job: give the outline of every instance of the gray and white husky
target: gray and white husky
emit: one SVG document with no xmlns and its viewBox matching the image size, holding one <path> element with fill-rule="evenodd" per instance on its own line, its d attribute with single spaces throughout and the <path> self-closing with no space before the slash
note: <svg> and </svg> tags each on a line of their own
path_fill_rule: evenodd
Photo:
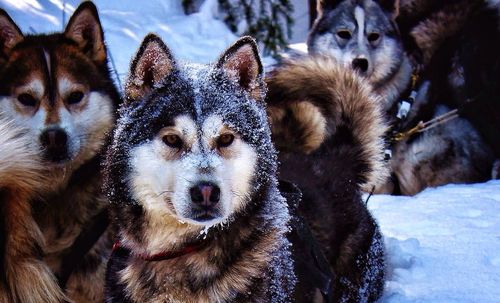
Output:
<svg viewBox="0 0 500 303">
<path fill-rule="evenodd" d="M 448 100 L 435 100 L 441 87 L 430 81 L 420 81 L 418 86 L 412 88 L 412 74 L 415 73 L 414 60 L 409 58 L 397 21 L 400 9 L 399 1 L 391 0 L 354 0 L 330 1 L 318 1 L 318 16 L 310 32 L 308 39 L 308 50 L 310 54 L 325 54 L 333 57 L 341 64 L 349 66 L 356 70 L 370 82 L 375 92 L 382 96 L 381 103 L 387 119 L 401 131 L 408 130 L 422 120 L 428 120 L 449 110 L 453 103 Z M 393 157 L 390 163 L 394 182 L 390 182 L 386 187 L 377 189 L 378 192 L 396 192 L 412 195 L 427 187 L 451 183 L 467 183 L 487 180 L 490 176 L 493 158 L 491 150 L 485 143 L 482 137 L 469 121 L 463 118 L 458 118 L 444 125 L 439 126 L 411 138 L 395 143 L 392 148 Z M 414 99 L 413 105 L 401 122 L 396 118 L 401 112 L 401 104 L 410 97 Z M 451 75 L 449 82 L 457 82 Z M 408 3 L 408 7 L 418 4 Z M 427 32 L 437 32 L 427 28 Z"/>
<path fill-rule="evenodd" d="M 265 85 L 263 81 L 263 70 L 255 41 L 248 37 L 241 38 L 222 55 L 217 63 L 210 65 L 179 64 L 159 37 L 151 33 L 145 39 L 132 64 L 126 91 L 126 101 L 120 111 L 120 117 L 112 145 L 108 151 L 105 166 L 105 187 L 112 204 L 112 215 L 119 237 L 108 265 L 106 302 L 311 302 L 310 292 L 294 292 L 295 280 L 301 277 L 294 265 L 290 243 L 286 236 L 292 219 L 287 204 L 292 197 L 299 198 L 301 194 L 289 189 L 291 196 L 284 200 L 285 190 L 277 185 L 277 156 L 273 146 L 264 103 Z"/>
<path fill-rule="evenodd" d="M 370 81 L 374 88 L 383 98 L 385 108 L 389 109 L 393 103 L 406 88 L 410 80 L 412 69 L 409 58 L 405 55 L 402 42 L 399 36 L 398 28 L 394 20 L 397 13 L 395 1 L 385 1 L 376 2 L 372 0 L 360 1 L 344 0 L 346 1 L 320 1 L 318 5 L 318 16 L 308 37 L 308 51 L 312 54 L 326 54 L 334 57 L 339 63 L 350 66 L 361 73 Z"/>
</svg>

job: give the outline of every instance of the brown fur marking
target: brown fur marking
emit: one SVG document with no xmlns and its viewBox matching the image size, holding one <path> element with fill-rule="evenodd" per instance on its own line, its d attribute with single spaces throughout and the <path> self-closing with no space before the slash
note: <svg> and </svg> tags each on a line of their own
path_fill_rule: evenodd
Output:
<svg viewBox="0 0 500 303">
<path fill-rule="evenodd" d="M 31 198 L 44 189 L 46 180 L 38 156 L 37 151 L 20 129 L 0 117 L 0 189 L 5 191 L 1 207 L 3 208 L 5 229 L 5 247 L 3 264 L 5 269 L 6 285 L 0 285 L 0 298 L 4 302 L 25 302 L 29 303 L 44 302 L 48 303 L 62 301 L 64 296 L 49 268 L 40 259 L 40 250 L 44 245 L 44 238 L 33 219 L 31 206 L 29 202 Z"/>
<path fill-rule="evenodd" d="M 272 130 L 279 147 L 279 142 L 286 142 L 290 137 L 295 138 L 293 149 L 297 152 L 309 153 L 319 146 L 329 134 L 334 133 L 336 128 L 342 121 L 342 115 L 353 119 L 347 123 L 353 125 L 354 136 L 364 147 L 364 157 L 368 163 L 369 169 L 364 176 L 367 181 L 362 185 L 364 189 L 369 191 L 374 185 L 384 183 L 387 176 L 387 169 L 384 164 L 382 151 L 384 144 L 382 139 L 385 129 L 381 112 L 378 106 L 380 102 L 369 86 L 350 70 L 340 66 L 331 58 L 317 56 L 289 62 L 277 70 L 266 80 L 269 88 L 268 99 L 269 104 L 268 111 L 271 121 Z M 290 126 L 284 126 L 279 123 L 288 120 L 299 126 L 300 133 L 290 134 L 285 131 Z M 309 97 L 314 97 L 317 101 L 308 101 Z M 296 105 L 297 100 L 307 105 Z M 322 120 L 326 122 L 324 128 Z M 286 138 L 279 138 L 282 134 Z"/>
<path fill-rule="evenodd" d="M 464 23 L 471 15 L 475 11 L 476 5 L 472 4 L 470 0 L 464 0 L 457 3 L 450 4 L 442 10 L 436 12 L 427 18 L 412 29 L 411 34 L 414 38 L 418 46 L 423 53 L 424 65 L 430 61 L 435 52 L 441 45 L 447 39 L 454 36 L 461 30 Z"/>
</svg>

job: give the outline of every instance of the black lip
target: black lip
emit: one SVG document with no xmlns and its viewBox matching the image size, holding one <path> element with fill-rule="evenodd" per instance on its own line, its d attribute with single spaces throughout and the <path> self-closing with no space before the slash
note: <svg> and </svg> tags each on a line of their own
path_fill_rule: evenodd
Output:
<svg viewBox="0 0 500 303">
<path fill-rule="evenodd" d="M 70 158 L 68 154 L 54 154 L 48 153 L 43 156 L 44 160 L 50 163 L 55 164 L 59 164 L 57 165 L 63 164 L 70 161 Z"/>
<path fill-rule="evenodd" d="M 212 211 L 193 211 L 191 215 L 191 219 L 196 220 L 194 221 L 204 222 L 212 220 L 220 217 L 220 215 L 218 212 Z"/>
</svg>

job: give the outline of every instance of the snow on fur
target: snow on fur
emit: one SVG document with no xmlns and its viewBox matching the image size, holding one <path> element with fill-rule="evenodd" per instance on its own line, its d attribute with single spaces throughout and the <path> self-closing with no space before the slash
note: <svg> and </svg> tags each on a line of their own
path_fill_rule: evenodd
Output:
<svg viewBox="0 0 500 303">
<path fill-rule="evenodd" d="M 369 207 L 378 221 L 384 234 L 389 266 L 385 292 L 382 302 L 497 302 L 500 297 L 500 200 L 500 181 L 493 181 L 485 184 L 467 185 L 450 185 L 434 189 L 429 189 L 414 197 L 373 196 L 370 200 Z M 214 1 L 209 1 L 202 12 L 188 16 L 183 15 L 180 1 L 173 0 L 163 1 L 158 0 L 146 1 L 123 0 L 119 2 L 96 0 L 96 4 L 99 9 L 109 48 L 115 61 L 121 78 L 126 76 L 130 59 L 146 33 L 155 32 L 162 36 L 177 57 L 197 62 L 211 62 L 236 38 L 222 22 L 213 17 Z M 0 0 L 0 6 L 7 11 L 25 33 L 36 32 L 57 31 L 62 29 L 62 9 L 65 2 L 66 19 L 78 5 L 79 0 L 61 1 L 34 1 Z M 499 0 L 489 0 L 493 4 L 498 5 Z"/>
</svg>

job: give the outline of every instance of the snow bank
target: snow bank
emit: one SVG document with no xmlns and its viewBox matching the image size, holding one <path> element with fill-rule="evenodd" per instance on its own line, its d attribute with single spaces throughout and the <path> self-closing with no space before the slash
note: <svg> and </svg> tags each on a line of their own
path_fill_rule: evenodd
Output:
<svg viewBox="0 0 500 303">
<path fill-rule="evenodd" d="M 449 185 L 435 189 L 428 189 L 414 197 L 374 196 L 369 200 L 369 207 L 379 223 L 385 238 L 389 262 L 388 277 L 383 302 L 500 302 L 500 181 L 492 181 L 486 184 L 466 185 Z"/>
</svg>

